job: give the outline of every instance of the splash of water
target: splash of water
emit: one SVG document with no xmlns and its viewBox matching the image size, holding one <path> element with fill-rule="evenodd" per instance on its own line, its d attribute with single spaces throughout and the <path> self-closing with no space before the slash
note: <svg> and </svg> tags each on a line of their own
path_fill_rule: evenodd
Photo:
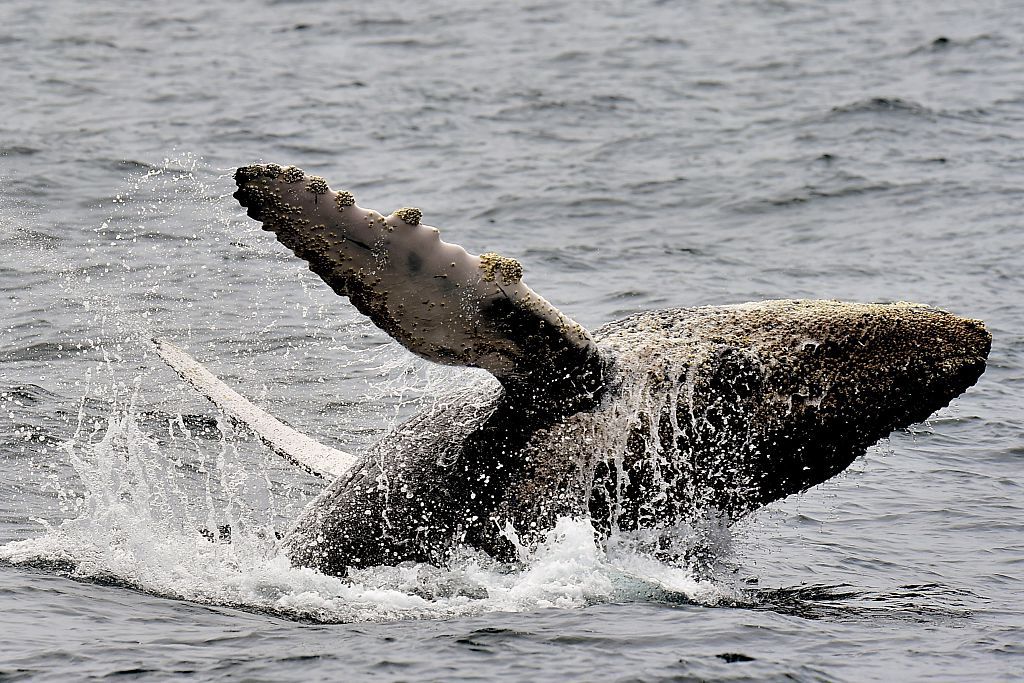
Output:
<svg viewBox="0 0 1024 683">
<path fill-rule="evenodd" d="M 580 607 L 600 602 L 661 599 L 696 601 L 711 604 L 735 598 L 724 586 L 695 579 L 689 570 L 665 564 L 643 551 L 636 538 L 618 538 L 601 547 L 588 520 L 561 518 L 542 544 L 523 550 L 519 563 L 506 565 L 466 548 L 445 568 L 415 563 L 358 570 L 344 580 L 293 566 L 278 549 L 275 530 L 307 500 L 274 484 L 275 473 L 251 453 L 226 422 L 218 422 L 219 440 L 196 440 L 181 420 L 172 420 L 166 437 L 158 438 L 145 430 L 133 397 L 114 402 L 105 425 L 89 432 L 89 416 L 81 410 L 78 433 L 63 446 L 82 485 L 81 492 L 68 491 L 70 517 L 57 524 L 47 524 L 41 536 L 0 546 L 0 559 L 11 563 L 62 567 L 75 578 L 112 582 L 179 599 L 270 612 L 297 619 L 333 622 L 449 617 L 487 612 Z M 230 525 L 230 535 L 211 532 Z"/>
</svg>

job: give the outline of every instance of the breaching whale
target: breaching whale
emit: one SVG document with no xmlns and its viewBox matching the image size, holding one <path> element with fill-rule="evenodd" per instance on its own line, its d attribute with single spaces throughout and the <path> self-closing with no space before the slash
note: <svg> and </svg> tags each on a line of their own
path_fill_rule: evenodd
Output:
<svg viewBox="0 0 1024 683">
<path fill-rule="evenodd" d="M 640 529 L 669 529 L 711 513 L 730 521 L 833 477 L 889 432 L 923 420 L 973 385 L 984 370 L 992 338 L 981 322 L 913 303 L 872 304 L 786 300 L 643 312 L 588 332 L 524 284 L 519 262 L 493 253 L 477 256 L 441 240 L 437 229 L 422 224 L 420 209 L 402 208 L 386 216 L 357 206 L 351 193 L 332 191 L 324 180 L 296 168 L 267 164 L 237 168 L 235 199 L 334 290 L 415 355 L 438 363 L 485 368 L 498 382 L 473 386 L 416 414 L 359 458 L 319 445 L 257 409 L 168 342 L 157 342 L 162 357 L 230 415 L 250 426 L 277 451 L 331 482 L 298 518 L 281 541 L 293 563 L 341 576 L 354 567 L 415 561 L 442 563 L 462 544 L 504 559 L 514 559 L 517 545 L 536 542 L 563 516 L 587 516 L 599 534 Z"/>
</svg>

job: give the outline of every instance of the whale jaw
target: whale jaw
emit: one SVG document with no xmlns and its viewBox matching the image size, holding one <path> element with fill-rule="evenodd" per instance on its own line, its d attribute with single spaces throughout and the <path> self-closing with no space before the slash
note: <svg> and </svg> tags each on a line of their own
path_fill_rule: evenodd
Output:
<svg viewBox="0 0 1024 683">
<path fill-rule="evenodd" d="M 598 341 L 619 349 L 620 362 L 643 368 L 650 387 L 659 387 L 653 376 L 673 378 L 667 386 L 678 399 L 651 403 L 662 406 L 656 419 L 635 424 L 630 440 L 639 444 L 657 443 L 666 464 L 654 472 L 652 452 L 632 453 L 620 469 L 598 467 L 599 482 L 590 512 L 600 518 L 602 503 L 616 489 L 616 512 L 608 523 L 627 528 L 680 521 L 710 508 L 735 520 L 766 504 L 807 489 L 842 472 L 871 445 L 895 430 L 924 420 L 975 383 L 984 370 L 992 339 L 982 323 L 919 304 L 856 304 L 827 301 L 770 301 L 739 305 L 642 313 L 595 331 Z"/>
</svg>

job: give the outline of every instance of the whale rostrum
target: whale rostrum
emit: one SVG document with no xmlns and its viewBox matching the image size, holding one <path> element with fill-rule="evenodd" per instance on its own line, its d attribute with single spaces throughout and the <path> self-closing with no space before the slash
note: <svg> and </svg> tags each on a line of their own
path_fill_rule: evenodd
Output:
<svg viewBox="0 0 1024 683">
<path fill-rule="evenodd" d="M 913 303 L 871 304 L 792 300 L 643 312 L 588 332 L 526 286 L 518 261 L 491 253 L 475 256 L 440 239 L 437 229 L 422 224 L 419 209 L 403 208 L 387 216 L 357 206 L 351 193 L 332 191 L 324 180 L 294 168 L 268 164 L 240 167 L 235 174 L 238 202 L 339 294 L 410 351 L 434 362 L 484 368 L 499 382 L 474 384 L 431 406 L 383 438 L 349 468 L 325 466 L 327 474 L 344 469 L 306 509 L 282 541 L 293 563 L 340 575 L 353 567 L 414 561 L 442 562 L 462 543 L 507 560 L 515 557 L 515 543 L 535 543 L 564 515 L 587 516 L 601 535 L 638 529 L 667 530 L 710 513 L 733 519 L 831 478 L 891 431 L 923 420 L 971 386 L 983 372 L 992 339 L 981 322 Z"/>
</svg>

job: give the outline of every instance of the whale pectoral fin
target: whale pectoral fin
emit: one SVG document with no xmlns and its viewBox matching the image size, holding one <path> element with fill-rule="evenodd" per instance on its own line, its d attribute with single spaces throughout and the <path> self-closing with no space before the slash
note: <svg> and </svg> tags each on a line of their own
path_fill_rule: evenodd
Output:
<svg viewBox="0 0 1024 683">
<path fill-rule="evenodd" d="M 152 339 L 158 354 L 181 378 L 234 420 L 243 425 L 254 433 L 275 452 L 314 475 L 326 479 L 334 479 L 346 473 L 356 461 L 356 457 L 348 453 L 328 447 L 293 429 L 262 410 L 233 390 L 183 350 L 165 339 Z"/>
<path fill-rule="evenodd" d="M 441 364 L 481 367 L 495 375 L 526 415 L 550 420 L 594 405 L 603 385 L 603 364 L 590 333 L 530 289 L 521 279 L 522 269 L 517 261 L 494 254 L 472 255 L 460 246 L 441 241 L 438 229 L 421 224 L 421 211 L 406 207 L 387 216 L 357 206 L 351 193 L 332 191 L 322 178 L 305 175 L 301 169 L 270 164 L 241 167 L 235 173 L 237 201 L 300 258 L 338 294 L 348 297 L 360 312 L 413 353 Z"/>
</svg>

